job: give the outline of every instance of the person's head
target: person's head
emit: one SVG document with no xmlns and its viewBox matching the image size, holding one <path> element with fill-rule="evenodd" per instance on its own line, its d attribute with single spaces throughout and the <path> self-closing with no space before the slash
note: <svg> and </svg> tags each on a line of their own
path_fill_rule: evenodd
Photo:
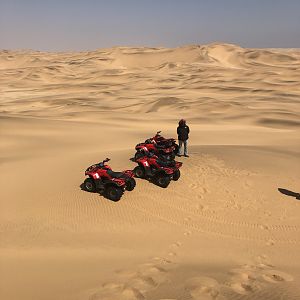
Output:
<svg viewBox="0 0 300 300">
<path fill-rule="evenodd" d="M 182 119 L 179 121 L 179 126 L 185 126 L 186 124 L 186 120 Z"/>
</svg>

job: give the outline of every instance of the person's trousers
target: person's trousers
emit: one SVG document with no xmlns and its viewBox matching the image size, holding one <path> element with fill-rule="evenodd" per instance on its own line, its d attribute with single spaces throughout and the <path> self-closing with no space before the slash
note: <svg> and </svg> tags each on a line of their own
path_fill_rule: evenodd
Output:
<svg viewBox="0 0 300 300">
<path fill-rule="evenodd" d="M 178 153 L 179 155 L 183 155 L 183 149 L 181 148 L 184 148 L 184 155 L 188 155 L 187 146 L 187 140 L 183 141 L 179 140 L 179 151 Z"/>
</svg>

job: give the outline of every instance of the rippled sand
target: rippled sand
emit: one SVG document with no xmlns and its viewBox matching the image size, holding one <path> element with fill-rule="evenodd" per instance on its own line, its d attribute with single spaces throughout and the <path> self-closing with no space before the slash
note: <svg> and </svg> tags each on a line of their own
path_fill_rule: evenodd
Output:
<svg viewBox="0 0 300 300">
<path fill-rule="evenodd" d="M 265 299 L 299 299 L 300 261 L 300 201 L 296 199 L 300 189 L 300 49 L 246 49 L 227 44 L 212 44 L 201 46 L 189 46 L 172 49 L 160 48 L 115 48 L 76 53 L 50 53 L 30 51 L 0 51 L 0 172 L 1 205 L 0 222 L 0 298 L 12 300 L 27 299 L 49 300 L 58 299 L 120 300 Z M 178 182 L 172 182 L 167 189 L 162 189 L 147 181 L 138 179 L 135 191 L 125 193 L 119 202 L 114 203 L 97 194 L 90 194 L 81 190 L 85 168 L 107 157 L 111 158 L 110 164 L 115 171 L 136 167 L 130 159 L 134 153 L 134 146 L 160 130 L 167 137 L 176 136 L 177 121 L 185 117 L 191 130 L 189 144 L 190 158 L 183 158 L 182 176 Z"/>
</svg>

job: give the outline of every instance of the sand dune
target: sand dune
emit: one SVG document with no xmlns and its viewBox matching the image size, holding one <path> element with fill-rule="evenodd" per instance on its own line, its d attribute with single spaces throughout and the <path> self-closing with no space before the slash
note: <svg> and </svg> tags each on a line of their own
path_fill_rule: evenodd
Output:
<svg viewBox="0 0 300 300">
<path fill-rule="evenodd" d="M 189 45 L 175 49 L 119 47 L 79 53 L 50 53 L 34 51 L 0 51 L 1 140 L 0 145 L 1 190 L 0 257 L 0 298 L 13 300 L 26 299 L 50 300 L 54 299 L 125 300 L 272 299 L 299 299 L 300 262 L 300 242 L 299 201 L 295 198 L 300 191 L 299 179 L 300 173 L 300 49 L 246 49 L 232 44 Z M 182 176 L 178 182 L 172 182 L 167 189 L 161 189 L 148 181 L 138 180 L 136 190 L 125 193 L 119 202 L 114 203 L 97 194 L 90 194 L 81 190 L 85 168 L 107 156 L 111 158 L 111 165 L 115 171 L 136 167 L 130 159 L 134 153 L 134 146 L 161 129 L 165 136 L 176 136 L 177 119 L 186 118 L 191 128 L 190 158 L 178 159 L 183 161 Z"/>
</svg>

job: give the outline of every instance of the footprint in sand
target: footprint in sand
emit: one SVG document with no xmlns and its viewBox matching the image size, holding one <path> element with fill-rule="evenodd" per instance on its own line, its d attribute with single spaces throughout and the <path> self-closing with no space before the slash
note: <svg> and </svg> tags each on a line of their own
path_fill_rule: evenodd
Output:
<svg viewBox="0 0 300 300">
<path fill-rule="evenodd" d="M 234 269 L 230 271 L 231 277 L 230 282 L 226 284 L 235 292 L 242 295 L 248 294 L 256 291 L 260 289 L 260 285 L 257 281 L 257 276 L 254 271 L 247 269 L 242 268 L 240 269 Z"/>
<path fill-rule="evenodd" d="M 203 194 L 209 193 L 209 190 L 204 187 L 201 187 L 200 190 Z"/>
<path fill-rule="evenodd" d="M 158 282 L 157 282 L 150 276 L 137 275 L 137 276 L 131 279 L 127 284 L 129 286 L 133 288 L 143 294 L 144 293 L 147 291 L 152 289 L 158 286 Z"/>
<path fill-rule="evenodd" d="M 185 284 L 185 289 L 190 295 L 194 300 L 209 300 L 213 299 L 224 300 L 225 298 L 220 292 L 220 285 L 215 279 L 207 277 L 194 277 L 189 279 L 188 279 Z"/>
<path fill-rule="evenodd" d="M 168 278 L 169 265 L 172 265 L 172 261 L 157 257 L 153 259 L 158 263 L 147 263 L 139 265 L 136 271 L 124 270 L 120 270 L 116 271 L 116 275 L 118 276 L 119 282 L 111 282 L 103 284 L 99 291 L 93 294 L 88 300 L 141 300 L 145 299 L 145 293 L 155 288 L 166 281 Z M 168 253 L 173 255 L 173 252 Z"/>
<path fill-rule="evenodd" d="M 267 271 L 263 271 L 262 277 L 265 281 L 273 283 L 284 282 L 288 281 L 292 281 L 294 280 L 292 276 L 286 273 L 276 270 L 265 270 Z"/>
<path fill-rule="evenodd" d="M 259 285 L 257 283 L 241 282 L 232 282 L 230 286 L 234 292 L 235 292 L 242 295 L 248 294 L 258 290 L 259 289 Z"/>
<path fill-rule="evenodd" d="M 193 189 L 197 189 L 198 188 L 198 184 L 194 183 L 190 183 L 192 184 L 189 184 L 189 188 Z"/>
<path fill-rule="evenodd" d="M 208 189 L 204 187 L 199 185 L 200 184 L 193 183 L 188 186 L 192 189 L 196 189 L 198 190 L 200 194 L 197 195 L 198 198 L 202 199 L 204 194 L 210 193 L 209 192 L 209 190 Z"/>
<path fill-rule="evenodd" d="M 160 257 L 153 257 L 152 260 L 159 264 L 164 266 L 164 268 L 168 265 L 174 264 L 174 262 L 172 260 Z"/>
<path fill-rule="evenodd" d="M 123 289 L 120 295 L 120 300 L 122 299 L 127 300 L 141 300 L 145 299 L 145 298 L 142 293 L 138 290 L 134 288 L 128 287 L 127 287 Z M 117 300 L 119 298 L 115 299 Z M 102 298 L 101 300 L 103 300 Z"/>
<path fill-rule="evenodd" d="M 266 244 L 267 246 L 271 246 L 275 245 L 275 241 L 271 239 L 267 241 Z"/>
<path fill-rule="evenodd" d="M 209 206 L 200 204 L 198 206 L 198 210 L 200 210 L 204 212 L 209 210 Z"/>
<path fill-rule="evenodd" d="M 194 209 L 197 210 L 202 210 L 203 209 L 203 205 L 201 204 L 197 204 L 197 203 L 193 205 Z"/>
<path fill-rule="evenodd" d="M 260 269 L 258 270 L 263 270 L 272 268 L 273 269 L 274 267 L 275 266 L 270 263 L 269 264 L 269 259 L 267 255 L 265 254 L 260 254 L 262 255 L 258 255 L 255 259 L 256 263 L 256 268 Z"/>
<path fill-rule="evenodd" d="M 259 228 L 263 230 L 269 230 L 269 227 L 266 225 L 261 224 L 260 226 L 259 224 Z"/>
<path fill-rule="evenodd" d="M 147 278 L 149 284 L 150 280 L 151 280 L 155 286 L 164 282 L 167 278 L 168 269 L 166 267 L 155 264 L 149 263 L 141 265 L 140 265 L 138 269 L 138 277 L 143 279 Z"/>
<path fill-rule="evenodd" d="M 174 249 L 179 248 L 182 246 L 182 243 L 178 241 L 170 245 L 171 248 L 176 248 Z"/>
<path fill-rule="evenodd" d="M 198 194 L 197 197 L 200 201 L 201 200 L 205 197 L 201 194 Z"/>
<path fill-rule="evenodd" d="M 273 265 L 265 262 L 269 258 L 264 254 L 255 257 L 256 263 L 253 265 L 245 265 L 238 269 L 234 269 L 229 272 L 231 275 L 230 282 L 226 284 L 228 286 L 235 292 L 239 294 L 247 294 L 255 292 L 259 290 L 263 287 L 268 283 L 274 283 L 290 281 L 294 280 L 292 276 L 279 270 L 275 270 Z"/>
<path fill-rule="evenodd" d="M 174 252 L 170 252 L 169 251 L 168 256 L 173 257 L 177 256 L 178 255 Z"/>
<path fill-rule="evenodd" d="M 191 235 L 191 231 L 187 231 L 185 232 L 184 233 L 185 236 L 190 236 Z"/>
<path fill-rule="evenodd" d="M 257 277 L 254 272 L 254 271 L 248 268 L 237 268 L 229 271 L 229 275 L 230 274 L 232 279 L 240 280 L 244 281 L 251 280 L 255 280 Z"/>
<path fill-rule="evenodd" d="M 244 184 L 245 188 L 247 189 L 251 187 L 253 185 L 252 181 L 246 180 Z"/>
<path fill-rule="evenodd" d="M 129 287 L 123 284 L 112 283 L 108 283 L 103 285 L 101 290 L 90 297 L 89 300 L 141 300 L 145 299 L 145 298 L 139 290 Z"/>
</svg>

